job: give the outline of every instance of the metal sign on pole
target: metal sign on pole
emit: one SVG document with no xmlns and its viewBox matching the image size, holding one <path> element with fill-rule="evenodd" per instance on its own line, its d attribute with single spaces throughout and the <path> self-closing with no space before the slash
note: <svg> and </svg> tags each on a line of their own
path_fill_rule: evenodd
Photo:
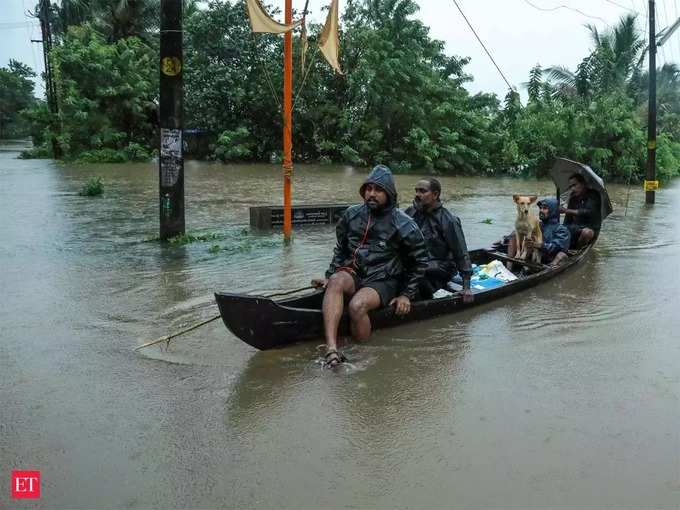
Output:
<svg viewBox="0 0 680 510">
<path fill-rule="evenodd" d="M 159 194 L 160 238 L 164 240 L 184 233 L 185 227 L 183 146 L 182 141 L 183 110 L 183 88 L 182 13 L 182 0 L 161 0 L 160 63 L 160 143 L 159 166 Z"/>
</svg>

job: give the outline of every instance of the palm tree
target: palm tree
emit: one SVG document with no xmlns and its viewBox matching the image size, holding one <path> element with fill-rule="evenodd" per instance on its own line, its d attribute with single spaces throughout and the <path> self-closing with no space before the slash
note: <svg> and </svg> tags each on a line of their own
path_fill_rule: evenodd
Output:
<svg viewBox="0 0 680 510">
<path fill-rule="evenodd" d="M 625 89 L 633 77 L 639 72 L 645 45 L 635 25 L 636 15 L 626 15 L 620 19 L 619 23 L 611 30 L 601 33 L 592 25 L 585 25 L 590 32 L 594 47 L 590 54 L 580 63 L 575 73 L 562 66 L 554 66 L 546 69 L 549 80 L 555 85 L 556 94 L 565 97 L 573 96 L 584 97 L 617 89 Z"/>
</svg>

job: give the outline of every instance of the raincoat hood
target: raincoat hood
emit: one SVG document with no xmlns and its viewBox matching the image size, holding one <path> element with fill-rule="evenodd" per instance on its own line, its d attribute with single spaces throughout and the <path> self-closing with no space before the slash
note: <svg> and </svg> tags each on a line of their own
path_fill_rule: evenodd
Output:
<svg viewBox="0 0 680 510">
<path fill-rule="evenodd" d="M 541 220 L 545 223 L 559 223 L 559 204 L 556 198 L 550 197 L 546 197 L 537 202 L 538 207 L 545 206 L 547 207 L 549 211 L 548 218 Z"/>
<path fill-rule="evenodd" d="M 387 209 L 394 207 L 397 203 L 397 194 L 396 187 L 393 176 L 390 169 L 386 166 L 382 165 L 377 165 L 372 170 L 362 185 L 359 191 L 362 198 L 363 198 L 365 187 L 369 184 L 373 184 L 383 189 L 386 193 L 388 197 L 388 201 L 385 207 Z"/>
</svg>

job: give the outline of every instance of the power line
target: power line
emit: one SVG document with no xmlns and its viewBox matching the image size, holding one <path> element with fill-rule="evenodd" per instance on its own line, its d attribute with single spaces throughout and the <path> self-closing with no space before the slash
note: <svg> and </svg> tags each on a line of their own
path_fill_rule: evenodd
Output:
<svg viewBox="0 0 680 510">
<path fill-rule="evenodd" d="M 670 8 L 666 6 L 666 2 L 662 1 L 664 21 L 665 27 L 664 27 L 667 31 L 675 20 L 675 18 L 671 18 L 672 14 L 670 14 Z M 670 54 L 672 62 L 678 62 L 675 52 L 674 46 L 672 44 L 668 46 L 668 50 Z"/>
<path fill-rule="evenodd" d="M 32 26 L 38 26 L 40 22 L 34 21 L 19 21 L 15 22 L 0 22 L 0 30 L 6 30 L 20 28 L 26 28 Z"/>
<path fill-rule="evenodd" d="M 534 8 L 538 10 L 547 12 L 554 11 L 561 9 L 565 9 L 573 11 L 578 13 L 586 17 L 599 20 L 608 25 L 607 21 L 600 17 L 590 15 L 578 9 L 574 8 L 564 5 L 560 5 L 553 8 L 543 8 L 538 6 L 534 4 L 528 0 L 524 0 L 527 4 Z"/>
<path fill-rule="evenodd" d="M 661 12 L 661 6 L 656 9 L 656 18 L 657 36 L 658 38 L 658 29 L 661 23 L 667 25 L 665 13 L 663 14 Z M 660 46 L 664 64 L 668 62 L 668 60 L 664 46 Z M 659 1 L 659 5 L 663 4 Z M 663 15 L 663 19 L 662 18 Z"/>
<path fill-rule="evenodd" d="M 612 0 L 604 0 L 607 1 L 609 3 L 614 5 L 625 10 L 638 14 L 638 11 L 636 10 L 630 9 L 622 5 L 617 3 Z"/>
<path fill-rule="evenodd" d="M 496 68 L 510 90 L 516 90 L 510 84 L 501 70 L 484 44 L 471 24 L 468 19 L 463 12 L 458 3 L 457 0 L 453 0 L 453 2 L 456 6 L 469 27 L 490 59 Z"/>
<path fill-rule="evenodd" d="M 680 13 L 678 10 L 677 0 L 674 0 L 674 10 L 675 12 L 674 19 L 678 19 Z M 678 48 L 679 53 L 680 51 L 680 37 L 676 36 L 675 41 Z M 680 62 L 677 63 L 680 64 Z"/>
</svg>

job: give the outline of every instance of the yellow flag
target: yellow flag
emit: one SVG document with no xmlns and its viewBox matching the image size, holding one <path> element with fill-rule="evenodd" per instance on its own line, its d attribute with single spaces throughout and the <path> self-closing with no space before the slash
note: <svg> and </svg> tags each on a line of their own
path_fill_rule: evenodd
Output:
<svg viewBox="0 0 680 510">
<path fill-rule="evenodd" d="M 251 26 L 253 32 L 264 33 L 276 33 L 278 34 L 287 32 L 293 29 L 299 25 L 300 21 L 295 22 L 289 25 L 279 23 L 271 18 L 266 12 L 260 2 L 260 0 L 247 0 L 246 7 Z"/>
<path fill-rule="evenodd" d="M 339 64 L 339 36 L 338 29 L 339 25 L 338 18 L 338 0 L 332 0 L 328 15 L 323 29 L 319 37 L 318 45 L 321 51 L 324 56 L 333 69 L 339 74 L 343 74 Z"/>
</svg>

